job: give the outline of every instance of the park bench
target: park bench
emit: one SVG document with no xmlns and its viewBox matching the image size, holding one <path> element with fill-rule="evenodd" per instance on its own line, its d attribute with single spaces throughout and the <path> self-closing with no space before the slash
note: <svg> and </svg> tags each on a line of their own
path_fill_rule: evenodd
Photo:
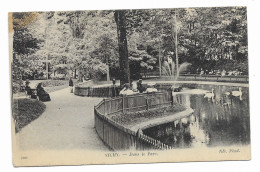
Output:
<svg viewBox="0 0 260 172">
<path fill-rule="evenodd" d="M 33 99 L 37 99 L 37 93 L 36 89 L 26 88 L 25 87 L 25 92 L 26 96 L 27 98 L 27 96 Z"/>
</svg>

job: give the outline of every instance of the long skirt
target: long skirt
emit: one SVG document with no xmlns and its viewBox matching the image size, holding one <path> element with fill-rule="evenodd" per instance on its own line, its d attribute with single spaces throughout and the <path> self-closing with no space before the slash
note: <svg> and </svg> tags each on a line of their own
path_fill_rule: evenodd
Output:
<svg viewBox="0 0 260 172">
<path fill-rule="evenodd" d="M 51 101 L 50 96 L 48 93 L 43 93 L 45 94 L 40 94 L 38 95 L 39 99 L 39 100 L 44 102 L 47 101 Z"/>
</svg>

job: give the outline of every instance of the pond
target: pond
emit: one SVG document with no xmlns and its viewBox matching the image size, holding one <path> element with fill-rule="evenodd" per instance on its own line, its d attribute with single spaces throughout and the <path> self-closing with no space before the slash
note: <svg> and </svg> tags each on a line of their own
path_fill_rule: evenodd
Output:
<svg viewBox="0 0 260 172">
<path fill-rule="evenodd" d="M 193 86 L 185 86 L 182 91 L 174 96 L 174 99 L 193 109 L 194 113 L 187 117 L 175 121 L 150 128 L 145 129 L 143 133 L 162 142 L 175 148 L 207 147 L 225 146 L 244 145 L 250 144 L 250 126 L 249 103 L 249 91 L 248 87 L 241 87 L 242 95 L 240 96 L 236 95 L 240 87 L 204 85 L 198 85 L 194 84 Z M 211 91 L 213 87 L 214 98 L 208 98 L 204 95 Z"/>
</svg>

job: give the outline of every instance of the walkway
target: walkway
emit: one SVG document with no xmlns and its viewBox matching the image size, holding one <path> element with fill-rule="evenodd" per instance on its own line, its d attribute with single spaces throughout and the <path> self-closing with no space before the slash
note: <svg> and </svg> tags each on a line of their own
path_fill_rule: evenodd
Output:
<svg viewBox="0 0 260 172">
<path fill-rule="evenodd" d="M 16 135 L 17 142 L 20 149 L 25 151 L 30 150 L 76 150 L 99 150 L 108 151 L 108 149 L 99 138 L 94 128 L 94 112 L 93 107 L 102 100 L 99 98 L 93 98 L 76 96 L 72 93 L 69 92 L 69 87 L 61 90 L 51 93 L 50 94 L 52 101 L 46 103 L 46 111 L 37 119 L 30 124 L 25 127 L 18 133 Z"/>
</svg>

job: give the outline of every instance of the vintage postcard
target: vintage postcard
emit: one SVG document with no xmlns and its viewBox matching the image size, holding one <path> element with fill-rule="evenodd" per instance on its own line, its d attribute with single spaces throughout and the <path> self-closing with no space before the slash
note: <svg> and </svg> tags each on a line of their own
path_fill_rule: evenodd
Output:
<svg viewBox="0 0 260 172">
<path fill-rule="evenodd" d="M 242 6 L 226 7 L 182 8 L 80 11 L 9 12 L 9 37 L 12 98 L 12 128 L 13 162 L 14 166 L 42 166 L 65 165 L 105 164 L 204 161 L 237 160 L 251 160 L 249 96 L 247 20 L 247 8 Z"/>
</svg>

